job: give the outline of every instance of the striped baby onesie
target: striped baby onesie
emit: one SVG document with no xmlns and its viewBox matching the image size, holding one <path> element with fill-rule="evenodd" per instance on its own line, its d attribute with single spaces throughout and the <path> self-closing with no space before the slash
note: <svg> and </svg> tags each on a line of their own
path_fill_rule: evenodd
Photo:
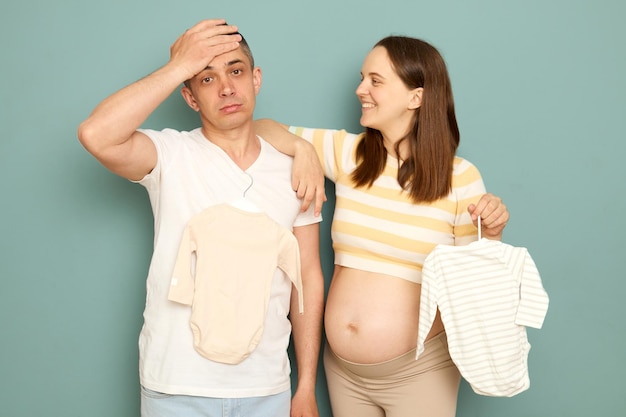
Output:
<svg viewBox="0 0 626 417">
<path fill-rule="evenodd" d="M 461 374 L 478 394 L 492 396 L 514 396 L 530 387 L 527 361 L 530 345 L 527 338 L 526 326 L 541 328 L 548 308 L 549 300 L 536 267 L 526 248 L 516 247 L 497 241 L 481 239 L 466 246 L 439 245 L 428 255 L 423 267 L 417 353 L 418 358 L 423 351 L 425 339 L 430 329 L 438 307 L 446 330 L 450 354 Z"/>
</svg>

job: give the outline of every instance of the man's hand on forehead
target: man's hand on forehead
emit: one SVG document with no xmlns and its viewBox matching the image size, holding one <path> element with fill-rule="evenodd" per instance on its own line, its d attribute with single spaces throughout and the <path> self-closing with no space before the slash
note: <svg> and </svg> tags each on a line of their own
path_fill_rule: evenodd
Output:
<svg viewBox="0 0 626 417">
<path fill-rule="evenodd" d="M 217 56 L 233 50 L 237 49 L 242 38 L 237 32 L 238 28 L 233 25 L 227 25 L 225 19 L 211 19 L 209 20 L 203 20 L 185 31 L 175 42 L 170 49 L 170 64 L 175 66 L 182 71 L 186 80 L 191 78 L 206 68 L 207 65 Z"/>
</svg>

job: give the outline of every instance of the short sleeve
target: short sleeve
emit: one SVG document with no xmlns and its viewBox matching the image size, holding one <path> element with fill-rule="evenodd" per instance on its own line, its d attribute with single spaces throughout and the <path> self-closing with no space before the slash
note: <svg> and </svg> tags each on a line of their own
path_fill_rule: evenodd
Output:
<svg viewBox="0 0 626 417">
<path fill-rule="evenodd" d="M 358 135 L 350 133 L 344 130 L 320 129 L 315 129 L 299 127 L 290 127 L 288 131 L 312 143 L 320 159 L 326 177 L 336 183 L 339 176 L 351 173 L 355 167 L 355 154 L 356 146 L 362 138 L 362 134 Z"/>
<path fill-rule="evenodd" d="M 477 203 L 482 195 L 486 192 L 484 184 L 480 173 L 474 165 L 465 159 L 457 157 L 454 162 L 452 190 L 453 197 L 456 201 L 456 211 L 454 228 L 455 246 L 463 246 L 477 240 L 478 230 L 474 225 L 468 212 L 468 205 Z"/>
</svg>

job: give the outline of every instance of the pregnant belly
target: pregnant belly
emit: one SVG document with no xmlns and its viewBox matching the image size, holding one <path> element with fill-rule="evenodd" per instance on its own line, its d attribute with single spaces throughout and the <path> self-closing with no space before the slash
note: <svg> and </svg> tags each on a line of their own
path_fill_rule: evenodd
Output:
<svg viewBox="0 0 626 417">
<path fill-rule="evenodd" d="M 419 313 L 419 301 L 421 285 L 391 276 L 337 266 L 331 283 L 325 311 L 325 331 L 330 346 L 337 355 L 346 360 L 357 363 L 378 363 L 400 356 L 416 347 Z M 438 334 L 443 328 L 440 320 L 436 320 L 430 335 Z"/>
</svg>

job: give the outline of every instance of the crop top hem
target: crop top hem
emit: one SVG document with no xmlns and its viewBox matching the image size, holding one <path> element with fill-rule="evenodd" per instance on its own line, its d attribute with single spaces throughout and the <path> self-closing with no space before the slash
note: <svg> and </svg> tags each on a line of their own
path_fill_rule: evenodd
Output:
<svg viewBox="0 0 626 417">
<path fill-rule="evenodd" d="M 414 268 L 404 267 L 400 265 L 388 263 L 382 263 L 378 261 L 365 259 L 341 252 L 335 254 L 335 264 L 340 266 L 369 272 L 382 274 L 406 280 L 414 283 L 421 284 L 421 276 L 420 272 Z"/>
</svg>

